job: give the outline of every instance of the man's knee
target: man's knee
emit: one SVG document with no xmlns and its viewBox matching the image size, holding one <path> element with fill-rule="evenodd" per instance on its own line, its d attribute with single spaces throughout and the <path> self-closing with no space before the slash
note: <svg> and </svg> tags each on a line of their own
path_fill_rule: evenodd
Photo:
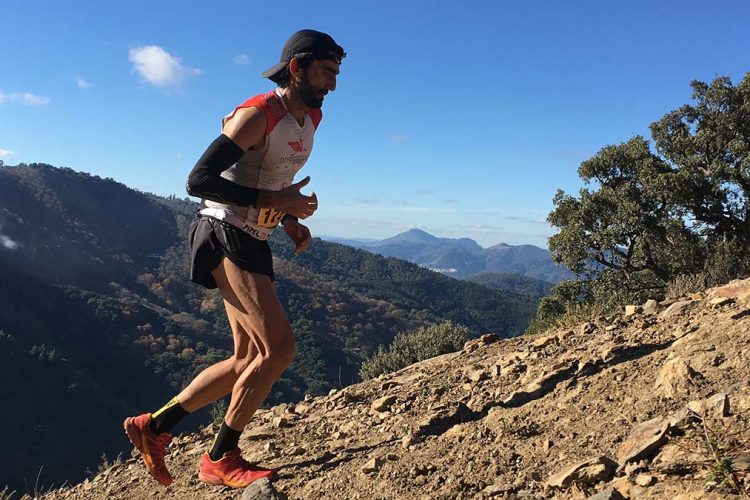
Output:
<svg viewBox="0 0 750 500">
<path fill-rule="evenodd" d="M 232 369 L 237 378 L 250 366 L 253 361 L 255 356 L 247 355 L 243 357 L 237 356 L 236 354 L 230 358 L 232 365 Z"/>
<path fill-rule="evenodd" d="M 290 365 L 296 354 L 296 348 L 293 335 L 290 328 L 278 336 L 274 336 L 274 341 L 269 344 L 266 351 L 261 357 L 261 361 L 266 368 L 278 370 L 280 373 Z"/>
</svg>

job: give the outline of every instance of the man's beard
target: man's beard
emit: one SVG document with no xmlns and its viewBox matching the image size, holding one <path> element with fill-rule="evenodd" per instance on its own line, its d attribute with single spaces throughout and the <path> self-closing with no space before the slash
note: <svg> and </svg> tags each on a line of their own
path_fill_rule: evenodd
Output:
<svg viewBox="0 0 750 500">
<path fill-rule="evenodd" d="M 317 89 L 311 86 L 308 81 L 307 76 L 304 72 L 297 88 L 302 101 L 309 108 L 321 108 L 323 103 L 323 97 L 319 97 L 315 94 L 323 93 L 323 96 L 328 92 L 321 89 Z"/>
</svg>

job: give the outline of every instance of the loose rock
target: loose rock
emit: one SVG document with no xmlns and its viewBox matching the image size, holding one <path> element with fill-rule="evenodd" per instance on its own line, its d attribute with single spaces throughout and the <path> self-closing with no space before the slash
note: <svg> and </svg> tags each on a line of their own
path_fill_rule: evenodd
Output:
<svg viewBox="0 0 750 500">
<path fill-rule="evenodd" d="M 699 304 L 699 302 L 694 300 L 686 300 L 684 301 L 679 301 L 672 304 L 659 314 L 659 319 L 667 319 L 677 317 L 686 314 L 690 311 L 696 308 Z"/>
<path fill-rule="evenodd" d="M 479 382 L 484 380 L 488 378 L 488 375 L 486 371 L 482 369 L 472 371 L 469 375 L 469 379 L 473 382 Z"/>
<path fill-rule="evenodd" d="M 643 312 L 643 307 L 636 305 L 626 305 L 625 308 L 625 312 L 624 316 L 626 317 L 630 317 Z"/>
<path fill-rule="evenodd" d="M 397 400 L 396 396 L 390 395 L 391 396 L 386 396 L 378 399 L 372 402 L 371 409 L 377 412 L 381 412 L 388 411 L 390 408 Z"/>
<path fill-rule="evenodd" d="M 734 299 L 727 297 L 719 297 L 711 299 L 709 303 L 712 308 L 716 308 L 717 309 L 730 304 L 734 303 Z"/>
<path fill-rule="evenodd" d="M 618 464 L 605 456 L 600 456 L 598 458 L 581 462 L 552 476 L 547 483 L 549 487 L 565 488 L 575 481 L 584 484 L 594 484 L 598 482 L 610 479 L 614 474 Z"/>
<path fill-rule="evenodd" d="M 643 306 L 643 313 L 646 315 L 651 315 L 658 314 L 660 310 L 660 306 L 658 302 L 653 299 L 649 299 Z"/>
<path fill-rule="evenodd" d="M 544 348 L 553 343 L 559 342 L 558 334 L 552 334 L 550 335 L 543 336 L 536 339 L 532 342 L 533 347 L 540 349 Z"/>
<path fill-rule="evenodd" d="M 268 478 L 263 478 L 255 481 L 245 488 L 241 497 L 241 500 L 285 500 L 287 496 L 277 492 Z"/>
<path fill-rule="evenodd" d="M 637 475 L 635 479 L 635 483 L 640 486 L 645 487 L 651 486 L 656 483 L 656 479 L 653 475 L 647 474 L 642 473 Z"/>
<path fill-rule="evenodd" d="M 380 470 L 384 464 L 384 460 L 380 457 L 376 457 L 367 462 L 361 471 L 367 474 L 376 472 Z"/>
<path fill-rule="evenodd" d="M 672 426 L 669 418 L 664 418 L 658 417 L 641 424 L 634 428 L 628 438 L 619 446 L 617 457 L 619 463 L 624 464 L 630 462 L 639 461 L 646 458 L 650 458 L 667 440 L 667 433 Z"/>
<path fill-rule="evenodd" d="M 624 498 L 617 489 L 610 487 L 588 498 L 588 500 L 624 500 Z"/>
<path fill-rule="evenodd" d="M 592 333 L 596 330 L 595 326 L 588 322 L 583 324 L 578 328 L 578 334 L 581 335 L 587 335 Z"/>
<path fill-rule="evenodd" d="M 707 399 L 698 401 L 692 401 L 687 404 L 687 408 L 703 418 L 708 417 L 725 417 L 729 415 L 729 400 L 728 395 L 724 393 L 719 393 Z"/>
<path fill-rule="evenodd" d="M 694 385 L 694 380 L 700 375 L 686 361 L 679 357 L 676 357 L 666 362 L 659 371 L 654 387 L 656 393 L 668 398 L 673 398 L 689 392 L 690 386 Z"/>
</svg>

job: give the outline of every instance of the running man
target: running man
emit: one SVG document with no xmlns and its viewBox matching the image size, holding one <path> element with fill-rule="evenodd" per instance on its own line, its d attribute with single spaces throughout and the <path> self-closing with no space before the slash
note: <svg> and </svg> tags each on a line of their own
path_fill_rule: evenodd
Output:
<svg viewBox="0 0 750 500">
<path fill-rule="evenodd" d="M 279 223 L 295 244 L 297 253 L 303 251 L 311 241 L 310 230 L 298 220 L 311 216 L 317 208 L 316 194 L 304 195 L 299 191 L 309 183 L 309 176 L 294 184 L 294 176 L 305 163 L 312 149 L 314 133 L 322 118 L 321 106 L 327 93 L 335 90 L 340 64 L 346 53 L 329 35 L 313 30 L 302 30 L 293 34 L 285 44 L 279 63 L 261 74 L 279 86 L 273 91 L 250 98 L 222 119 L 222 134 L 210 144 L 189 175 L 187 186 L 188 194 L 202 198 L 198 218 L 190 226 L 191 280 L 210 289 L 218 287 L 223 298 L 234 341 L 233 356 L 205 369 L 183 390 L 158 411 L 127 418 L 124 427 L 129 439 L 141 453 L 149 473 L 162 485 L 168 486 L 174 480 L 164 464 L 164 449 L 171 439 L 171 429 L 185 416 L 230 393 L 231 400 L 212 448 L 201 457 L 199 479 L 212 484 L 243 487 L 260 478 L 273 475 L 273 471 L 252 465 L 242 458 L 238 443 L 241 433 L 295 355 L 294 334 L 276 294 L 271 252 L 266 239 Z"/>
</svg>

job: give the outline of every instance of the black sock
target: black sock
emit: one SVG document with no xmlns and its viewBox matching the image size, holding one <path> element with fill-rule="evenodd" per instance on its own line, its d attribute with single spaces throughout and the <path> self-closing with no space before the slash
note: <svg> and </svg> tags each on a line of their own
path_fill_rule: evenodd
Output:
<svg viewBox="0 0 750 500">
<path fill-rule="evenodd" d="M 149 425 L 149 429 L 156 434 L 166 433 L 170 433 L 172 429 L 181 419 L 190 414 L 190 413 L 183 408 L 175 397 L 164 406 L 156 412 L 152 414 L 152 419 Z"/>
<path fill-rule="evenodd" d="M 222 424 L 209 455 L 211 460 L 216 461 L 221 459 L 227 451 L 230 451 L 238 447 L 238 442 L 242 431 L 238 431 L 231 428 L 224 421 Z"/>
</svg>

